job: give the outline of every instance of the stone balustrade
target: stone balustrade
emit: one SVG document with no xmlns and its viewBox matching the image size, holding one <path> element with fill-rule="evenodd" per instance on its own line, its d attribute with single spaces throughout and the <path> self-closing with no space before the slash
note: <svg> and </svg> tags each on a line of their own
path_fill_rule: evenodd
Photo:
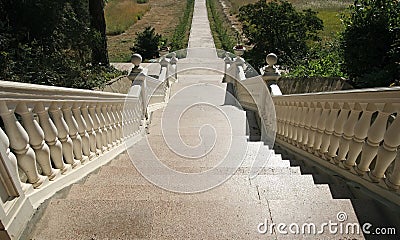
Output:
<svg viewBox="0 0 400 240">
<path fill-rule="evenodd" d="M 2 225 L 8 228 L 8 224 L 13 221 L 13 216 L 29 213 L 28 209 L 33 211 L 40 203 L 60 189 L 77 181 L 92 171 L 111 160 L 141 136 L 144 122 L 144 115 L 143 108 L 145 104 L 140 86 L 132 86 L 129 95 L 85 90 L 63 88 L 11 82 L 0 81 L 0 172 L 1 176 L 0 193 L 1 198 L 0 217 Z M 19 224 L 13 223 L 10 227 L 18 228 Z M 19 210 L 25 207 L 24 212 Z M 29 220 L 29 216 L 23 219 Z M 13 232 L 12 228 L 7 232 Z"/>
<path fill-rule="evenodd" d="M 246 77 L 244 68 L 246 64 L 238 57 L 233 59 L 228 56 L 224 59 L 226 64 L 225 78 L 227 83 L 232 83 L 234 87 L 234 93 L 243 107 L 259 114 L 262 128 L 269 129 L 276 127 L 272 132 L 276 131 L 276 142 L 293 152 L 316 162 L 362 185 L 384 197 L 396 203 L 400 202 L 398 191 L 400 187 L 400 155 L 398 151 L 400 144 L 400 91 L 400 87 L 388 88 L 382 88 L 290 95 L 281 95 L 279 88 L 274 82 L 280 76 L 273 66 L 276 62 L 276 56 L 269 54 L 271 59 L 267 59 L 269 71 L 264 71 L 263 77 Z M 272 97 L 263 90 L 263 84 L 267 84 Z M 274 106 L 275 112 L 266 114 L 272 103 Z M 277 121 L 275 125 L 270 121 Z"/>
<path fill-rule="evenodd" d="M 286 142 L 340 167 L 371 182 L 378 183 L 384 181 L 387 189 L 396 190 L 400 188 L 400 162 L 397 150 L 400 144 L 400 120 L 397 116 L 400 111 L 400 88 L 382 88 L 320 93 L 277 96 L 273 98 L 277 115 L 277 137 Z"/>
</svg>

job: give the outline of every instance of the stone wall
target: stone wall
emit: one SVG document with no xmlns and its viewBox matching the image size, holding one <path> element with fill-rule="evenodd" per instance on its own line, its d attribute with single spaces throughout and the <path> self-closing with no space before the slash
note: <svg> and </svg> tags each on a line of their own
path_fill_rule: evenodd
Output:
<svg viewBox="0 0 400 240">
<path fill-rule="evenodd" d="M 331 78 L 315 77 L 306 77 L 304 78 L 282 78 L 277 81 L 277 83 L 281 90 L 284 95 L 291 94 L 296 94 L 318 92 L 323 92 L 341 90 L 354 89 L 347 80 L 341 78 L 337 78 L 329 77 Z"/>
</svg>

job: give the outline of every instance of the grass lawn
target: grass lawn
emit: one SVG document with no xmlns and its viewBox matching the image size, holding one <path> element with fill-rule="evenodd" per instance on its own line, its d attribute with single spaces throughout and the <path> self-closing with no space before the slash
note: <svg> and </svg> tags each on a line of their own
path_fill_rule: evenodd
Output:
<svg viewBox="0 0 400 240">
<path fill-rule="evenodd" d="M 150 8 L 149 4 L 138 4 L 136 0 L 109 0 L 105 8 L 106 27 L 106 33 L 109 35 L 116 35 L 120 34 L 124 32 L 131 26 L 139 20 Z"/>
<path fill-rule="evenodd" d="M 126 1 L 132 2 L 133 6 L 147 6 L 149 9 L 141 18 L 129 26 L 122 34 L 114 35 L 108 35 L 107 38 L 108 50 L 110 62 L 129 62 L 132 54 L 130 50 L 136 37 L 137 33 L 143 31 L 148 26 L 154 27 L 157 33 L 161 34 L 168 39 L 172 39 L 176 27 L 179 22 L 180 17 L 182 17 L 186 6 L 187 0 L 150 0 L 145 4 L 135 4 L 136 0 L 112 0 L 107 3 Z M 115 18 L 119 18 L 120 12 L 115 12 Z M 107 8 L 106 13 L 107 15 Z"/>
</svg>

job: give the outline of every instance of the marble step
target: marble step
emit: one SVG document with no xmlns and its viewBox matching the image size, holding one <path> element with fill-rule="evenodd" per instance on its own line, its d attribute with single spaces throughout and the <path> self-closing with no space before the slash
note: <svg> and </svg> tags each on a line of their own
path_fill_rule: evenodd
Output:
<svg viewBox="0 0 400 240">
<path fill-rule="evenodd" d="M 51 201 L 41 220 L 36 224 L 36 228 L 31 234 L 30 239 L 58 239 L 62 240 L 79 239 L 265 239 L 266 235 L 262 235 L 257 232 L 257 225 L 270 217 L 268 206 L 258 203 L 237 203 L 209 201 L 178 202 L 172 201 L 160 201 L 108 200 L 56 199 Z"/>
</svg>

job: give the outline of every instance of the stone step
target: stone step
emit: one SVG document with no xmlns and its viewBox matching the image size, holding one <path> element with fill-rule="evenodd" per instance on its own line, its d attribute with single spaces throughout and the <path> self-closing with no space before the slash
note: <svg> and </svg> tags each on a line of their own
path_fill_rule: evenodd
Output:
<svg viewBox="0 0 400 240">
<path fill-rule="evenodd" d="M 225 202 L 255 202 L 259 201 L 257 190 L 255 186 L 251 186 L 249 181 L 246 177 L 240 176 L 234 176 L 219 186 L 203 192 L 190 194 L 178 193 L 171 192 L 160 188 L 154 185 L 116 185 L 111 183 L 107 186 L 79 185 L 74 185 L 69 192 L 67 199 L 82 199 L 115 200 L 142 200 L 189 201 L 211 200 Z"/>
<path fill-rule="evenodd" d="M 36 228 L 31 234 L 30 239 L 136 239 L 265 239 L 266 236 L 257 233 L 257 225 L 266 219 L 270 219 L 268 206 L 258 203 L 238 203 L 207 201 L 184 202 L 166 201 L 103 200 L 57 199 L 51 201 L 40 222 L 36 223 Z"/>
<path fill-rule="evenodd" d="M 274 200 L 301 199 L 331 200 L 332 198 L 329 186 L 324 184 L 314 184 L 311 176 L 307 175 L 260 175 L 255 178 L 251 180 L 252 184 L 256 185 L 258 189 L 259 194 L 262 201 Z"/>
<path fill-rule="evenodd" d="M 127 165 L 120 166 L 112 165 L 104 167 L 99 171 L 99 175 L 108 176 L 126 174 L 128 175 L 133 174 L 138 175 L 140 174 L 133 165 L 131 166 L 125 166 Z M 295 175 L 300 175 L 301 173 L 299 167 L 265 167 L 258 173 L 261 175 L 276 175 L 280 174 Z M 173 168 L 176 170 L 182 172 L 202 172 L 211 168 L 200 167 L 198 168 Z M 250 167 L 240 167 L 235 173 L 235 175 L 248 175 L 250 171 Z M 225 168 L 217 172 L 221 173 L 219 174 L 232 172 L 232 170 L 230 169 Z"/>
<path fill-rule="evenodd" d="M 350 200 L 340 199 L 319 201 L 319 199 L 310 199 L 282 200 L 269 200 L 268 204 L 271 211 L 272 222 L 277 225 L 287 226 L 281 230 L 288 231 L 287 234 L 276 232 L 277 236 L 277 239 L 298 239 L 299 237 L 309 239 L 364 239 L 361 228 L 363 226 L 360 226 L 360 234 L 346 234 L 346 224 L 358 223 L 357 217 L 354 211 Z M 313 223 L 316 227 L 316 232 L 321 231 L 321 234 L 306 234 L 298 235 L 292 234 L 289 230 L 289 226 L 292 225 L 291 229 L 295 232 L 297 224 L 301 232 L 303 224 L 307 224 L 309 226 Z M 337 233 L 331 233 L 329 229 L 330 222 L 338 225 L 331 227 L 332 232 L 337 228 Z M 308 228 L 306 227 L 304 232 L 309 233 Z M 340 234 L 341 225 L 342 227 L 342 232 L 345 234 Z M 338 218 L 342 220 L 347 219 L 344 221 L 338 220 Z M 267 225 L 271 223 L 270 219 Z"/>
</svg>

